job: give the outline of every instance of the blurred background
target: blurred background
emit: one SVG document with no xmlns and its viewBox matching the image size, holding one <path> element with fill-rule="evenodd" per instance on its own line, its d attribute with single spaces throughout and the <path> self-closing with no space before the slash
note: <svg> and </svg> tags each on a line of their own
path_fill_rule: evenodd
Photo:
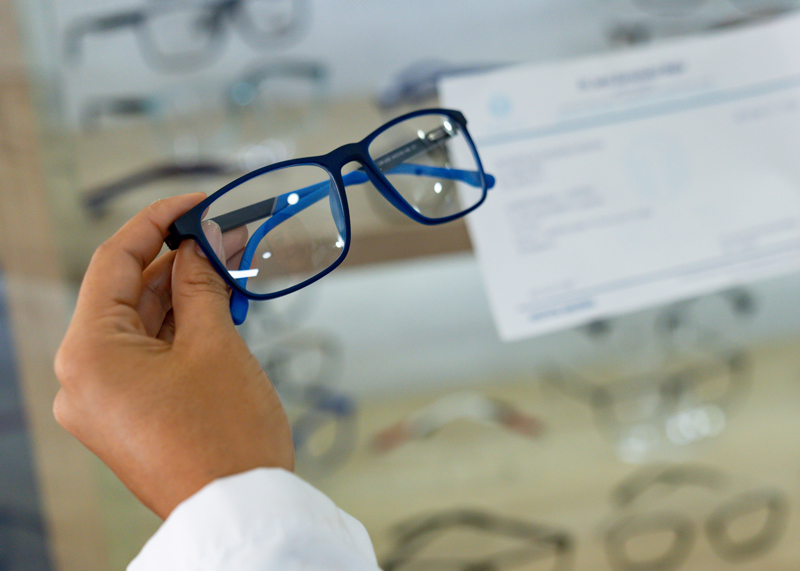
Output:
<svg viewBox="0 0 800 571">
<path fill-rule="evenodd" d="M 384 569 L 563 570 L 800 569 L 800 353 L 800 276 L 785 276 L 505 345 L 497 337 L 464 221 L 426 228 L 403 219 L 368 192 L 348 193 L 353 221 L 352 249 L 343 267 L 313 286 L 274 302 L 256 303 L 240 331 L 275 383 L 293 422 L 299 473 L 367 526 Z M 276 161 L 325 152 L 362 137 L 404 111 L 438 105 L 436 85 L 441 78 L 522 63 L 555 62 L 682 37 L 704 35 L 784 16 L 799 5 L 793 0 L 339 0 L 0 0 L 0 234 L 5 239 L 0 258 L 0 571 L 123 569 L 160 523 L 135 500 L 107 469 L 66 435 L 53 421 L 50 407 L 57 388 L 51 361 L 68 322 L 83 273 L 94 249 L 136 211 L 161 197 L 197 190 L 212 192 L 242 173 Z M 705 361 L 679 367 L 667 358 L 680 345 L 710 339 L 714 348 Z"/>
</svg>

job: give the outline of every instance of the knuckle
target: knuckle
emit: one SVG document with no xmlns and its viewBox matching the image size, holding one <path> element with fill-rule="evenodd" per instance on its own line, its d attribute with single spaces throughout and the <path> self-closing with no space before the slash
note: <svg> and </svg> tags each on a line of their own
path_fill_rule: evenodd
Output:
<svg viewBox="0 0 800 571">
<path fill-rule="evenodd" d="M 92 260 L 102 257 L 107 252 L 111 250 L 113 246 L 112 238 L 108 238 L 102 242 L 96 247 L 94 252 L 92 256 Z"/>
<path fill-rule="evenodd" d="M 206 294 L 223 295 L 227 296 L 227 285 L 217 273 L 212 269 L 205 269 L 190 273 L 184 279 L 189 294 Z"/>
<path fill-rule="evenodd" d="M 172 307 L 172 295 L 171 290 L 167 288 L 164 284 L 152 284 L 148 283 L 144 285 L 150 292 L 163 311 L 166 312 Z"/>
<path fill-rule="evenodd" d="M 56 352 L 53 365 L 55 375 L 62 387 L 71 390 L 80 388 L 80 385 L 85 384 L 85 380 L 92 377 L 92 373 L 96 366 L 98 351 L 92 343 L 73 343 L 69 334 Z"/>
<path fill-rule="evenodd" d="M 57 393 L 53 403 L 53 415 L 58 424 L 69 431 L 72 427 L 72 423 L 69 404 L 63 389 Z"/>
<path fill-rule="evenodd" d="M 69 383 L 74 376 L 73 370 L 74 368 L 72 356 L 67 348 L 66 344 L 62 344 L 57 351 L 54 360 L 54 372 L 57 378 L 62 385 Z"/>
</svg>

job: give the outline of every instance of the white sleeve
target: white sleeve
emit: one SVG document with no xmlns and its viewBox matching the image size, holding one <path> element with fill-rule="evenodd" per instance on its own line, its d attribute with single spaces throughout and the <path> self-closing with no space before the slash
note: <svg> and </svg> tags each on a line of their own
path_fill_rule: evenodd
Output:
<svg viewBox="0 0 800 571">
<path fill-rule="evenodd" d="M 171 514 L 128 567 L 128 571 L 257 571 L 379 571 L 369 536 L 362 524 L 339 508 L 325 495 L 293 474 L 284 470 L 263 468 L 216 480 L 179 505 Z"/>
</svg>

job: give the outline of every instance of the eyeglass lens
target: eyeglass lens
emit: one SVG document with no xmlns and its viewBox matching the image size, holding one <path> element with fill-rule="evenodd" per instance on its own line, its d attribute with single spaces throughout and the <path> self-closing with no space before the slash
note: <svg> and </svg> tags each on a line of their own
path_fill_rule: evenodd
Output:
<svg viewBox="0 0 800 571">
<path fill-rule="evenodd" d="M 255 294 L 277 293 L 303 283 L 334 265 L 343 253 L 347 238 L 343 205 L 330 173 L 322 167 L 312 164 L 302 164 L 267 171 L 233 188 L 211 204 L 207 217 L 215 220 L 224 231 L 234 231 L 240 234 L 240 240 L 227 239 L 227 243 L 247 244 L 238 252 L 226 252 L 230 276 L 249 292 Z M 444 115 L 433 114 L 412 118 L 381 132 L 369 147 L 370 156 L 385 175 L 398 194 L 389 198 L 400 204 L 404 202 L 423 217 L 439 219 L 459 214 L 477 204 L 485 193 L 484 182 L 472 147 L 457 124 Z M 344 186 L 368 183 L 369 179 L 363 168 L 343 175 Z M 452 162 L 454 156 L 461 158 L 461 168 L 455 168 Z"/>
<path fill-rule="evenodd" d="M 240 240 L 225 240 L 243 247 L 237 252 L 226 252 L 228 273 L 251 293 L 259 294 L 272 293 L 293 287 L 315 276 L 335 263 L 342 254 L 345 242 L 345 227 L 341 203 L 331 177 L 327 171 L 319 166 L 305 164 L 266 172 L 243 183 L 222 196 L 210 205 L 207 217 L 215 220 L 223 230 L 241 234 Z M 245 225 L 241 224 L 242 220 L 229 221 L 243 211 L 249 214 Z"/>
<path fill-rule="evenodd" d="M 369 145 L 369 154 L 392 186 L 407 204 L 426 218 L 439 219 L 459 214 L 479 203 L 483 196 L 484 190 L 475 153 L 458 124 L 445 115 L 427 114 L 414 117 L 399 123 L 381 132 Z"/>
</svg>

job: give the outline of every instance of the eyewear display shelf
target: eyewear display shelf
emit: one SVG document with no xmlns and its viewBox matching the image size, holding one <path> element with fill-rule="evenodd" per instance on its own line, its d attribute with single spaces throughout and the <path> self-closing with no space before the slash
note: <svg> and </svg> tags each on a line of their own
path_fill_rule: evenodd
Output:
<svg viewBox="0 0 800 571">
<path fill-rule="evenodd" d="M 746 401 L 731 417 L 723 433 L 687 446 L 666 447 L 642 463 L 620 462 L 612 444 L 600 433 L 588 409 L 548 388 L 541 378 L 490 380 L 469 389 L 510 403 L 541 421 L 545 429 L 533 439 L 496 425 L 457 418 L 436 432 L 383 451 L 375 449 L 375 437 L 393 423 L 443 398 L 441 389 L 394 399 L 365 400 L 361 407 L 359 440 L 351 457 L 336 470 L 323 476 L 297 469 L 365 524 L 375 545 L 380 561 L 392 568 L 600 570 L 617 571 L 639 569 L 779 570 L 794 568 L 800 563 L 800 483 L 797 438 L 798 360 L 795 341 L 752 353 L 754 379 Z M 533 542 L 539 541 L 525 565 L 503 567 L 501 554 L 516 551 L 523 558 Z M 537 526 L 541 533 L 524 536 L 524 526 Z M 477 565 L 493 557 L 495 567 Z M 444 561 L 461 561 L 460 566 L 446 567 Z M 543 539 L 555 537 L 564 541 L 543 543 Z M 442 566 L 425 567 L 437 559 Z"/>
<path fill-rule="evenodd" d="M 532 438 L 464 409 L 449 422 L 439 417 L 423 438 L 410 438 L 390 450 L 376 451 L 375 436 L 449 396 L 442 387 L 382 395 L 357 395 L 355 433 L 346 432 L 348 454 L 323 471 L 299 455 L 298 472 L 367 526 L 380 560 L 386 569 L 513 569 L 592 570 L 643 569 L 780 570 L 800 567 L 800 429 L 799 338 L 748 350 L 752 374 L 748 392 L 720 433 L 687 445 L 662 449 L 640 465 L 622 462 L 586 404 L 550 388 L 536 372 L 517 378 L 501 374 L 469 379 L 470 389 L 489 400 L 461 400 L 468 403 L 502 402 L 540 422 L 544 429 Z M 75 289 L 95 248 L 135 212 L 159 197 L 199 189 L 212 192 L 233 178 L 228 175 L 175 185 L 155 185 L 116 200 L 102 217 L 92 216 L 81 203 L 81 192 L 159 160 L 160 149 L 141 128 L 113 129 L 93 135 L 47 131 L 43 149 L 33 89 L 26 82 L 9 0 L 0 1 L 0 231 L 6 246 L 0 250 L 0 262 L 6 279 L 9 312 L 53 566 L 56 571 L 123 569 L 160 523 L 128 493 L 115 477 L 54 422 L 51 406 L 58 387 L 51 364 L 71 312 Z M 424 227 L 398 217 L 370 199 L 369 188 L 347 190 L 352 216 L 352 248 L 344 268 L 468 252 L 471 245 L 463 221 Z M 294 156 L 318 154 L 365 135 L 387 119 L 367 98 L 326 103 L 316 123 L 295 139 Z M 670 479 L 653 494 L 624 505 L 614 501 L 614 491 L 651 465 L 663 468 L 662 473 L 694 474 L 706 469 L 723 475 L 721 485 L 688 485 Z M 735 501 L 757 490 L 770 490 L 781 501 L 767 514 Z M 659 535 L 657 514 L 670 513 L 677 524 Z M 629 542 L 651 531 L 657 536 L 642 546 Z M 720 541 L 744 548 L 718 551 Z M 672 559 L 648 559 L 648 554 L 672 554 Z M 630 557 L 619 559 L 620 546 Z M 725 535 L 719 534 L 720 512 Z M 425 567 L 433 559 L 443 565 Z"/>
</svg>

